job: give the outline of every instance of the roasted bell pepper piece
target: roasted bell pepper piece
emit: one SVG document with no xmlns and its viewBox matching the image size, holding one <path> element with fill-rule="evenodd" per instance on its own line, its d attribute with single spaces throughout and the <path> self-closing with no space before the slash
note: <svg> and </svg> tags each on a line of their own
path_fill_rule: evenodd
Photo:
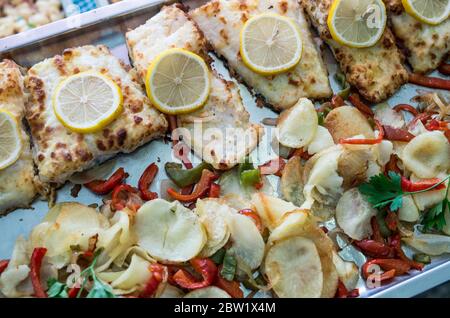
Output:
<svg viewBox="0 0 450 318">
<path fill-rule="evenodd" d="M 252 218 L 259 231 L 262 232 L 263 230 L 261 219 L 257 213 L 251 209 L 242 209 L 244 210 L 240 210 L 238 213 L 246 216 Z"/>
<path fill-rule="evenodd" d="M 197 183 L 200 179 L 203 171 L 206 169 L 212 171 L 213 169 L 211 165 L 207 163 L 203 162 L 198 165 L 194 168 L 190 169 L 185 169 L 187 170 L 182 169 L 182 165 L 177 163 L 169 162 L 165 164 L 165 171 L 168 176 L 175 184 L 181 188 Z"/>
<path fill-rule="evenodd" d="M 415 116 L 419 115 L 419 111 L 415 108 L 412 106 L 408 104 L 399 104 L 395 106 L 394 105 L 393 109 L 398 112 L 402 111 L 406 111 L 410 113 L 414 116 Z"/>
<path fill-rule="evenodd" d="M 228 293 L 232 298 L 243 298 L 243 293 L 241 289 L 240 288 L 240 283 L 236 281 L 229 281 L 225 279 L 219 274 L 215 282 L 215 286 L 216 286 L 222 289 Z M 222 267 L 222 265 L 220 265 L 219 269 L 219 273 Z"/>
<path fill-rule="evenodd" d="M 141 176 L 138 183 L 138 187 L 140 192 L 140 195 L 142 199 L 147 201 L 152 200 L 158 198 L 158 193 L 149 191 L 149 188 L 158 172 L 158 168 L 156 164 L 152 162 L 145 170 Z"/>
<path fill-rule="evenodd" d="M 336 290 L 335 298 L 354 298 L 359 297 L 359 289 L 353 289 L 352 291 L 348 291 L 344 284 L 339 279 L 338 283 L 337 292 Z"/>
<path fill-rule="evenodd" d="M 254 186 L 258 185 L 261 181 L 261 175 L 259 170 L 258 169 L 254 169 L 252 170 L 247 170 L 243 171 L 240 175 L 240 180 L 242 185 L 245 186 Z"/>
<path fill-rule="evenodd" d="M 189 158 L 190 149 L 187 145 L 182 142 L 179 142 L 173 145 L 173 153 L 175 157 L 182 161 L 182 162 L 186 169 L 190 169 L 194 168 Z"/>
<path fill-rule="evenodd" d="M 354 106 L 360 111 L 367 116 L 372 117 L 374 116 L 374 114 L 371 108 L 361 101 L 360 97 L 359 95 L 355 93 L 356 94 L 351 94 L 348 98 L 349 100 L 352 104 Z"/>
<path fill-rule="evenodd" d="M 395 128 L 387 125 L 383 125 L 384 133 L 384 138 L 391 141 L 401 141 L 408 142 L 412 140 L 412 139 L 416 137 L 408 131 L 409 130 L 399 128 Z"/>
<path fill-rule="evenodd" d="M 152 297 L 158 288 L 160 283 L 163 281 L 165 268 L 162 265 L 158 264 L 152 264 L 149 269 L 152 274 L 152 275 L 146 284 L 139 296 L 139 298 L 148 298 Z"/>
<path fill-rule="evenodd" d="M 124 181 L 128 176 L 128 175 L 124 170 L 123 168 L 119 168 L 108 180 L 95 180 L 84 184 L 84 186 L 93 192 L 100 195 L 104 195 L 110 193 L 113 189 Z"/>
<path fill-rule="evenodd" d="M 218 175 L 206 169 L 204 169 L 201 177 L 199 181 L 191 194 L 184 195 L 178 192 L 172 188 L 167 188 L 167 192 L 172 198 L 181 202 L 191 202 L 196 200 L 206 195 L 208 192 L 213 181 L 218 180 Z"/>
<path fill-rule="evenodd" d="M 394 250 L 389 246 L 383 243 L 378 242 L 374 240 L 363 240 L 359 241 L 354 241 L 354 243 L 365 255 L 376 258 L 390 258 L 394 257 Z"/>
<path fill-rule="evenodd" d="M 221 189 L 220 185 L 215 183 L 211 183 L 211 185 L 209 191 L 208 197 L 213 198 L 218 198 L 220 197 L 220 193 Z"/>
<path fill-rule="evenodd" d="M 69 289 L 67 293 L 68 294 L 68 298 L 77 298 L 78 294 L 80 290 L 80 288 L 78 287 L 73 287 Z"/>
<path fill-rule="evenodd" d="M 34 292 L 35 297 L 40 298 L 47 298 L 47 295 L 41 284 L 40 273 L 42 261 L 48 249 L 42 247 L 38 247 L 33 250 L 30 262 L 30 276 Z"/>
<path fill-rule="evenodd" d="M 399 276 L 405 274 L 411 269 L 411 265 L 407 262 L 400 259 L 373 259 L 366 262 L 362 267 L 362 271 L 363 277 L 367 279 L 370 275 L 369 270 L 370 266 L 375 264 L 379 266 L 384 272 L 388 272 L 393 270 L 395 276 Z"/>
<path fill-rule="evenodd" d="M 9 260 L 0 260 L 0 274 L 6 269 L 9 263 Z"/>
<path fill-rule="evenodd" d="M 140 208 L 143 202 L 138 194 L 138 190 L 135 188 L 127 184 L 121 184 L 115 188 L 112 194 L 112 198 L 111 207 L 116 211 L 122 210 L 126 208 L 126 207 L 135 212 Z"/>
<path fill-rule="evenodd" d="M 439 72 L 442 74 L 446 75 L 450 75 L 450 64 L 444 63 L 442 63 L 438 68 Z"/>
<path fill-rule="evenodd" d="M 413 73 L 409 75 L 409 82 L 418 85 L 431 88 L 441 89 L 446 90 L 450 90 L 450 80 L 443 79 L 434 77 L 430 77 L 418 74 Z"/>
<path fill-rule="evenodd" d="M 178 270 L 173 277 L 173 279 L 177 284 L 183 288 L 188 289 L 197 289 L 207 287 L 213 284 L 217 276 L 218 271 L 217 267 L 214 262 L 207 258 L 195 258 L 190 261 L 193 268 L 196 272 L 202 276 L 202 281 L 198 281 L 189 273 L 183 269 Z"/>
<path fill-rule="evenodd" d="M 409 263 L 411 267 L 415 269 L 420 271 L 424 268 L 424 264 L 412 260 L 405 255 L 403 250 L 401 246 L 401 239 L 399 234 L 397 233 L 390 238 L 390 242 L 389 245 L 394 249 L 395 255 L 398 258 L 404 261 Z"/>
<path fill-rule="evenodd" d="M 398 167 L 398 163 L 399 159 L 397 155 L 395 154 L 391 154 L 390 159 L 386 165 L 385 166 L 385 174 L 388 175 L 386 174 L 390 171 L 392 171 L 400 175 L 402 174 L 402 170 Z"/>
<path fill-rule="evenodd" d="M 394 232 L 397 231 L 398 222 L 398 218 L 397 214 L 391 211 L 388 211 L 386 215 L 385 220 L 386 225 L 389 230 Z"/>
<path fill-rule="evenodd" d="M 402 176 L 401 179 L 401 186 L 403 191 L 408 192 L 412 192 L 425 190 L 429 189 L 439 183 L 441 180 L 437 178 L 425 179 L 418 182 L 413 182 L 407 179 L 406 177 Z M 443 183 L 430 190 L 441 190 L 446 188 L 446 185 Z"/>
<path fill-rule="evenodd" d="M 368 139 L 364 138 L 360 139 L 356 138 L 350 138 L 342 139 L 338 142 L 341 144 L 366 144 L 370 145 L 377 144 L 381 143 L 384 137 L 384 130 L 382 125 L 376 120 L 375 119 L 375 123 L 377 128 L 379 132 L 378 137 L 374 139 Z"/>
<path fill-rule="evenodd" d="M 261 175 L 275 175 L 281 177 L 282 172 L 286 164 L 285 162 L 282 158 L 278 157 L 276 158 L 271 160 L 264 164 L 259 166 L 259 170 Z"/>
<path fill-rule="evenodd" d="M 339 95 L 334 95 L 331 100 L 331 104 L 332 108 L 336 108 L 345 105 L 345 102 L 343 97 L 338 94 Z"/>
<path fill-rule="evenodd" d="M 384 244 L 384 239 L 381 233 L 379 224 L 376 216 L 373 216 L 371 219 L 371 224 L 373 235 L 372 233 L 372 238 L 373 240 Z"/>
</svg>

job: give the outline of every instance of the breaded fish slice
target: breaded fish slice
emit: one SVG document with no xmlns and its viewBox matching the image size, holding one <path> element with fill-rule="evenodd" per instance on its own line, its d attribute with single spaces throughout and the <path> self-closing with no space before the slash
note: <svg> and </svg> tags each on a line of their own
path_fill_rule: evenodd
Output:
<svg viewBox="0 0 450 318">
<path fill-rule="evenodd" d="M 35 175 L 30 145 L 29 138 L 22 124 L 21 125 L 22 151 L 19 158 L 15 163 L 3 170 L 0 170 L 0 215 L 17 208 L 22 207 L 28 207 L 31 202 L 37 193 L 36 187 L 34 181 Z M 25 108 L 25 97 L 23 89 L 23 78 L 19 68 L 15 63 L 9 60 L 4 60 L 0 65 L 0 110 L 5 110 L 14 115 L 20 124 L 23 120 Z"/>
<path fill-rule="evenodd" d="M 407 71 L 402 64 L 403 58 L 401 53 L 396 45 L 394 37 L 389 28 L 386 29 L 381 39 L 375 46 L 367 48 L 352 48 L 338 44 L 332 38 L 327 25 L 327 19 L 332 0 L 301 0 L 302 5 L 308 14 L 312 23 L 318 30 L 322 39 L 329 45 L 346 76 L 348 82 L 359 90 L 360 94 L 370 101 L 378 103 L 386 99 L 392 95 L 398 90 L 400 86 L 407 82 L 408 76 Z"/>
<path fill-rule="evenodd" d="M 152 107 L 137 80 L 121 61 L 112 55 L 106 46 L 84 46 L 75 48 L 66 49 L 62 55 L 47 59 L 35 65 L 30 69 L 26 78 L 26 85 L 31 94 L 31 100 L 26 109 L 26 117 L 30 125 L 34 147 L 34 160 L 38 168 L 40 179 L 44 182 L 62 183 L 75 172 L 87 169 L 121 152 L 127 153 L 133 151 L 138 147 L 164 134 L 168 125 L 164 116 Z M 123 95 L 123 111 L 119 117 L 100 131 L 95 133 L 81 134 L 73 132 L 64 127 L 55 116 L 52 105 L 52 96 L 55 89 L 62 79 L 71 75 L 88 70 L 92 70 L 100 72 L 111 78 L 121 88 Z"/>
<path fill-rule="evenodd" d="M 300 98 L 305 97 L 313 99 L 328 98 L 332 93 L 328 79 L 328 73 L 318 50 L 315 45 L 302 9 L 296 0 L 214 0 L 190 12 L 190 14 L 218 54 L 226 59 L 231 69 L 241 77 L 245 83 L 264 97 L 276 110 L 283 110 L 295 105 Z M 247 20 L 254 16 L 265 12 L 272 12 L 292 18 L 300 28 L 303 44 L 302 57 L 299 64 L 288 72 L 269 77 L 260 75 L 247 68 L 243 62 L 239 52 L 240 32 Z"/>
<path fill-rule="evenodd" d="M 242 103 L 238 88 L 234 83 L 226 81 L 219 76 L 216 72 L 211 70 L 211 89 L 209 98 L 203 108 L 190 114 L 177 116 L 178 120 L 178 127 L 185 128 L 183 135 L 184 139 L 195 153 L 205 161 L 212 164 L 216 169 L 228 169 L 235 165 L 256 147 L 262 132 L 261 126 L 249 123 L 249 115 Z M 180 5 L 164 6 L 161 11 L 144 24 L 126 34 L 127 42 L 132 60 L 141 78 L 145 78 L 148 66 L 158 54 L 169 48 L 180 48 L 188 50 L 200 55 L 208 62 L 207 43 L 202 33 L 184 11 Z M 211 132 L 216 135 L 225 136 L 222 144 L 215 140 L 211 140 Z M 232 145 L 237 137 L 241 139 L 237 143 L 240 149 L 236 150 Z M 244 135 L 247 139 L 247 144 L 243 143 Z"/>
<path fill-rule="evenodd" d="M 385 0 L 387 6 L 389 10 L 394 34 L 403 44 L 407 51 L 407 58 L 414 71 L 420 73 L 425 73 L 437 68 L 450 51 L 450 17 L 438 25 L 429 25 L 419 21 L 405 12 L 400 0 Z"/>
</svg>

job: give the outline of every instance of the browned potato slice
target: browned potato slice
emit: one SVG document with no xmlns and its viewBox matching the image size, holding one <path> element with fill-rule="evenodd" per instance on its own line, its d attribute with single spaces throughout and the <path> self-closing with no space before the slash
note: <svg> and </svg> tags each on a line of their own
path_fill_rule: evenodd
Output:
<svg viewBox="0 0 450 318">
<path fill-rule="evenodd" d="M 303 173 L 303 166 L 301 162 L 301 158 L 297 156 L 293 156 L 287 163 L 283 171 L 280 183 L 281 191 L 283 198 L 297 206 L 301 206 L 305 200 L 303 193 L 303 188 L 304 184 L 302 179 Z"/>
<path fill-rule="evenodd" d="M 356 108 L 351 106 L 343 106 L 334 109 L 329 113 L 325 119 L 325 125 L 331 134 L 335 143 L 338 143 L 341 138 L 347 138 L 352 137 L 358 135 L 363 135 L 367 138 L 374 138 L 374 132 L 365 116 Z"/>
<path fill-rule="evenodd" d="M 371 155 L 368 149 L 356 149 L 344 148 L 344 150 L 339 158 L 338 163 L 338 173 L 343 179 L 343 188 L 346 189 L 356 186 L 366 180 L 366 173 Z"/>
</svg>

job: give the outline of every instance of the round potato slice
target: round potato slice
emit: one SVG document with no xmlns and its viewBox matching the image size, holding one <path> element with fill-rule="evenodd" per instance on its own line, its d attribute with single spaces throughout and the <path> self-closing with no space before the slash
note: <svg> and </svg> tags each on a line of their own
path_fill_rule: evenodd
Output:
<svg viewBox="0 0 450 318">
<path fill-rule="evenodd" d="M 292 237 L 278 242 L 269 248 L 265 261 L 265 272 L 272 287 L 277 296 L 281 298 L 319 298 L 322 292 L 324 279 L 321 262 L 317 248 L 313 241 L 309 239 L 301 237 Z"/>
<path fill-rule="evenodd" d="M 345 286 L 349 290 L 353 290 L 356 286 L 359 279 L 359 272 L 358 268 L 355 263 L 343 260 L 336 251 L 333 251 L 333 261 L 340 280 Z"/>
<path fill-rule="evenodd" d="M 185 295 L 184 298 L 231 298 L 231 296 L 223 290 L 217 287 L 213 286 L 203 288 L 194 290 Z"/>
<path fill-rule="evenodd" d="M 168 202 L 162 199 L 156 199 L 145 203 L 137 212 L 133 228 L 137 236 L 138 245 L 145 249 L 151 256 L 161 261 L 180 262 L 185 262 L 198 255 L 205 244 L 207 238 L 205 230 L 197 215 L 190 210 L 184 207 L 178 202 Z"/>
<path fill-rule="evenodd" d="M 275 197 L 269 196 L 263 193 L 255 193 L 252 197 L 252 204 L 260 217 L 265 227 L 266 227 L 270 230 L 272 230 L 277 226 L 283 215 L 287 212 L 297 209 L 297 207 L 291 203 Z"/>
<path fill-rule="evenodd" d="M 231 214 L 237 212 L 230 208 L 227 204 L 220 204 L 219 200 L 213 199 L 206 199 L 204 200 L 197 200 L 195 212 L 199 215 L 200 222 L 204 225 L 207 235 L 207 241 L 201 253 L 201 257 L 208 257 L 212 255 L 225 245 L 228 241 L 230 236 L 229 228 L 227 222 L 227 218 Z"/>
<path fill-rule="evenodd" d="M 433 178 L 442 172 L 446 172 L 450 167 L 450 144 L 442 132 L 438 131 L 429 131 L 431 132 L 424 133 L 416 137 L 409 142 L 404 149 L 401 158 L 406 168 L 420 178 Z"/>
<path fill-rule="evenodd" d="M 354 239 L 359 240 L 367 238 L 372 234 L 372 230 L 370 221 L 372 217 L 376 215 L 377 212 L 361 194 L 356 187 L 344 192 L 344 193 L 337 203 L 336 210 L 336 221 L 340 228 L 349 236 Z"/>
<path fill-rule="evenodd" d="M 112 287 L 124 290 L 128 290 L 140 285 L 144 285 L 150 278 L 152 274 L 149 269 L 150 263 L 136 254 L 134 254 L 131 259 L 131 262 L 128 268 L 118 277 L 111 283 Z"/>
<path fill-rule="evenodd" d="M 366 180 L 366 174 L 369 160 L 371 156 L 369 149 L 353 149 L 345 148 L 338 160 L 338 173 L 343 179 L 343 184 L 344 190 L 358 185 Z"/>
<path fill-rule="evenodd" d="M 303 193 L 303 189 L 304 185 L 302 175 L 303 177 L 303 166 L 301 162 L 301 158 L 297 156 L 294 156 L 287 162 L 285 168 L 283 169 L 282 176 L 280 182 L 281 193 L 284 199 L 290 202 L 299 207 L 304 203 L 305 199 Z"/>
<path fill-rule="evenodd" d="M 312 102 L 305 98 L 301 98 L 296 105 L 285 111 L 279 117 L 277 125 L 278 131 L 278 140 L 282 145 L 293 148 L 299 148 L 308 145 L 313 139 L 316 134 L 318 126 L 318 118 L 317 113 Z"/>
<path fill-rule="evenodd" d="M 331 134 L 335 143 L 338 143 L 340 139 L 352 137 L 358 135 L 363 135 L 367 138 L 374 138 L 374 132 L 367 119 L 357 108 L 350 106 L 343 106 L 334 109 L 327 115 L 324 122 L 326 127 Z"/>
</svg>

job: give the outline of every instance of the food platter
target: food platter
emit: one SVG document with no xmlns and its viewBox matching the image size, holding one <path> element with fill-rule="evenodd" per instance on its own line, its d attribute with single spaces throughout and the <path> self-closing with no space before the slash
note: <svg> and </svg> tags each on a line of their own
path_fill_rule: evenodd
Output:
<svg viewBox="0 0 450 318">
<path fill-rule="evenodd" d="M 11 58 L 24 67 L 30 67 L 37 62 L 61 52 L 66 48 L 88 44 L 103 44 L 109 47 L 115 56 L 130 64 L 124 33 L 129 29 L 138 26 L 157 13 L 160 7 L 174 1 L 146 0 L 135 0 L 131 1 L 122 1 L 112 5 L 54 22 L 45 26 L 6 38 L 0 40 L 0 58 Z M 450 269 L 450 256 L 435 257 L 422 273 L 416 271 L 406 276 L 398 277 L 391 283 L 378 289 L 367 289 L 361 278 L 358 285 L 361 297 L 411 297 L 448 280 Z M 120 155 L 110 160 L 113 170 L 124 166 L 130 175 L 128 181 L 135 185 L 144 168 L 150 163 L 155 162 L 161 169 L 150 190 L 160 192 L 162 181 L 168 178 L 162 168 L 165 162 L 178 161 L 172 155 L 171 144 L 163 140 L 156 140 L 127 155 Z M 2 242 L 0 246 L 0 259 L 9 258 L 16 239 L 19 235 L 27 236 L 35 225 L 39 223 L 48 211 L 48 202 L 37 199 L 33 204 L 31 209 L 21 209 L 0 218 L 0 231 L 2 235 Z M 237 83 L 245 106 L 249 113 L 252 122 L 259 123 L 265 118 L 272 118 L 278 115 L 268 107 L 260 107 L 248 88 L 241 83 Z M 75 201 L 89 205 L 94 203 L 101 204 L 101 198 L 83 187 L 75 199 L 71 194 L 72 184 L 67 184 L 57 192 L 57 202 Z M 407 102 L 416 95 L 418 87 L 407 83 L 387 102 L 391 105 Z M 258 161 L 264 163 L 273 156 L 270 131 L 267 129 L 257 153 Z M 333 91 L 338 91 L 339 87 L 334 77 L 338 67 L 331 53 L 324 47 L 324 55 Z M 228 80 L 233 80 L 223 62 L 213 55 L 215 69 Z M 355 260 L 358 265 L 362 265 L 363 261 L 359 262 L 353 250 L 344 249 L 341 254 L 344 258 Z M 206 2 L 201 0 L 182 1 L 188 6 L 194 8 Z M 274 188 L 278 188 L 277 179 L 269 179 Z"/>
</svg>

